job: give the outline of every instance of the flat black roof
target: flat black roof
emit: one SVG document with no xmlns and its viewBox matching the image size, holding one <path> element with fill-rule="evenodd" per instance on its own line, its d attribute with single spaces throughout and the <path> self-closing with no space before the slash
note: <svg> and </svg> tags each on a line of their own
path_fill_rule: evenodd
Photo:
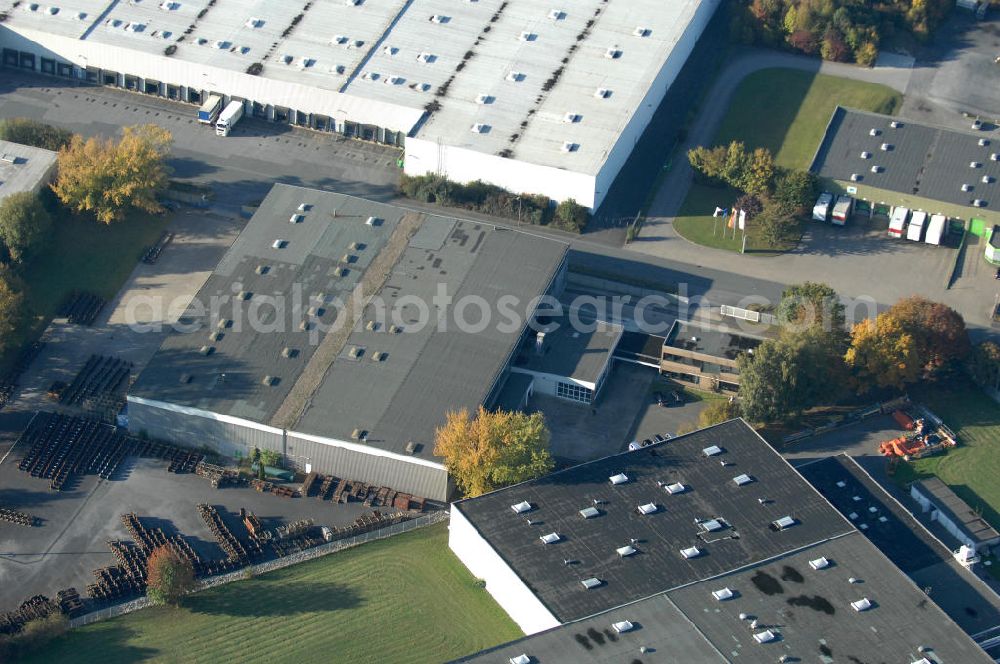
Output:
<svg viewBox="0 0 1000 664">
<path fill-rule="evenodd" d="M 799 471 L 811 483 L 881 551 L 920 587 L 929 589 L 931 598 L 967 633 L 976 634 L 1000 624 L 1000 598 L 953 559 L 949 550 L 922 527 L 904 507 L 891 496 L 850 457 L 840 455 L 798 467 Z"/>
<path fill-rule="evenodd" d="M 852 173 L 861 176 L 859 184 L 964 206 L 971 206 L 974 199 L 983 200 L 988 208 L 1000 208 L 1000 161 L 994 161 L 990 156 L 1000 152 L 1000 145 L 986 133 L 967 133 L 929 126 L 887 116 L 838 107 L 834 113 L 811 169 L 820 176 L 850 183 Z M 880 166 L 880 173 L 871 172 L 872 166 Z M 971 186 L 971 191 L 962 191 L 962 184 Z M 860 157 L 863 151 L 871 154 L 867 159 Z M 881 150 L 882 144 L 889 144 L 889 150 Z M 900 125 L 894 129 L 890 124 L 895 121 Z M 979 145 L 979 140 L 985 140 L 987 145 Z M 873 128 L 878 135 L 870 135 Z"/>
<path fill-rule="evenodd" d="M 652 596 L 611 610 L 462 658 L 461 662 L 504 662 L 525 653 L 537 664 L 570 662 L 654 662 L 775 664 L 782 655 L 799 662 L 915 662 L 924 657 L 919 648 L 930 648 L 942 663 L 985 664 L 993 660 L 861 534 L 854 531 L 758 564 Z M 771 643 L 758 643 L 753 635 L 769 629 L 776 637 Z M 857 612 L 850 604 L 868 598 L 873 607 Z M 626 620 L 634 629 L 619 634 L 612 625 Z M 728 600 L 717 600 L 713 593 L 727 588 L 734 595 Z M 810 561 L 825 558 L 829 566 L 815 570 Z M 759 621 L 756 629 L 750 629 L 752 619 Z M 649 652 L 639 654 L 644 645 Z"/>
<path fill-rule="evenodd" d="M 757 347 L 765 339 L 730 329 L 721 329 L 688 321 L 679 320 L 674 323 L 666 338 L 664 346 L 671 347 L 731 360 L 736 360 L 740 354 Z"/>
<path fill-rule="evenodd" d="M 582 618 L 674 587 L 712 577 L 853 530 L 849 524 L 744 421 L 736 419 L 656 445 L 591 462 L 454 505 L 561 622 Z M 639 553 L 623 558 L 615 551 L 634 540 Z M 510 507 L 525 500 L 534 508 L 527 514 L 516 514 Z M 776 532 L 771 523 L 787 516 L 793 520 L 791 526 Z M 580 582 L 594 576 L 604 584 L 587 591 Z M 596 505 L 600 515 L 586 520 L 579 511 Z M 538 538 L 554 531 L 562 539 L 547 545 Z M 681 482 L 686 490 L 672 495 L 664 486 Z M 688 560 L 680 551 L 697 546 L 700 554 Z M 656 504 L 656 513 L 640 514 L 639 505 Z M 615 485 L 608 479 L 622 472 L 629 481 Z M 718 445 L 722 453 L 708 457 L 702 450 Z M 710 532 L 704 524 L 718 519 L 720 528 Z M 746 474 L 752 481 L 739 486 L 734 478 Z"/>
<path fill-rule="evenodd" d="M 622 325 L 603 321 L 574 323 L 568 315 L 555 318 L 539 319 L 539 324 L 546 328 L 540 350 L 537 334 L 526 336 L 512 365 L 530 371 L 571 378 L 590 383 L 596 383 L 609 362 L 623 331 Z"/>
<path fill-rule="evenodd" d="M 1000 533 L 937 477 L 933 477 L 915 482 L 914 487 L 927 498 L 956 525 L 962 529 L 969 538 L 979 543 L 989 544 L 1000 539 Z"/>
<path fill-rule="evenodd" d="M 196 332 L 170 334 L 133 386 L 130 395 L 183 405 L 316 435 L 350 440 L 354 429 L 368 432 L 367 444 L 402 453 L 410 441 L 420 443 L 416 455 L 431 456 L 434 431 L 449 409 L 476 408 L 489 395 L 522 333 L 494 323 L 472 333 L 458 325 L 453 316 L 438 324 L 434 298 L 443 286 L 455 303 L 475 297 L 494 305 L 501 296 L 515 296 L 523 330 L 529 302 L 549 289 L 563 263 L 568 244 L 475 222 L 417 212 L 340 194 L 280 184 L 275 185 L 196 297 L 207 310 L 185 312 L 186 321 L 199 326 Z M 330 361 L 310 366 L 319 344 L 330 339 L 342 304 L 351 302 L 353 289 L 370 281 L 383 284 L 377 293 L 387 312 L 381 316 L 375 303 L 370 301 Z M 303 395 L 291 389 L 307 369 L 318 372 L 316 386 Z M 395 263 L 368 271 L 387 246 L 400 253 Z M 259 304 L 267 326 L 253 326 L 236 308 L 249 311 Z M 300 324 L 312 306 L 320 324 L 304 330 Z M 299 416 L 294 423 L 271 421 L 281 409 Z M 285 308 L 276 314 L 265 298 L 284 298 Z M 421 310 L 416 301 L 429 308 L 430 323 L 420 326 Z M 206 305 L 221 296 L 230 298 L 218 311 Z M 413 235 L 403 234 L 403 223 L 413 224 Z M 241 291 L 250 295 L 247 301 L 232 298 Z M 479 322 L 478 314 L 469 314 L 471 324 Z M 285 240 L 285 247 L 274 247 L 275 240 Z"/>
</svg>

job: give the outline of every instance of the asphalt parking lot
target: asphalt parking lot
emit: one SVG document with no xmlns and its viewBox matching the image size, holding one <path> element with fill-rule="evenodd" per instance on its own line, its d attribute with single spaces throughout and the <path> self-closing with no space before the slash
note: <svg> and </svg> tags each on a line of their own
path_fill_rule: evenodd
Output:
<svg viewBox="0 0 1000 664">
<path fill-rule="evenodd" d="M 875 457 L 876 461 L 881 460 L 879 445 L 882 441 L 898 437 L 904 432 L 890 415 L 880 415 L 816 436 L 782 447 L 781 453 L 793 466 L 838 454 L 846 454 L 852 457 Z"/>
<path fill-rule="evenodd" d="M 166 461 L 129 457 L 111 480 L 103 480 L 94 475 L 83 476 L 69 491 L 57 492 L 49 490 L 49 480 L 34 478 L 16 467 L 25 450 L 16 445 L 8 457 L 0 463 L 0 505 L 39 517 L 42 525 L 33 529 L 0 521 L 0 612 L 10 610 L 32 595 L 44 594 L 52 598 L 57 590 L 74 586 L 83 597 L 87 585 L 94 582 L 93 569 L 117 564 L 105 542 L 117 539 L 132 540 L 119 519 L 123 513 L 136 512 L 145 525 L 162 527 L 167 533 L 181 532 L 201 558 L 223 559 L 225 555 L 196 509 L 197 503 L 216 505 L 237 537 L 248 537 L 237 516 L 241 507 L 256 513 L 267 530 L 298 519 L 312 518 L 317 525 L 345 526 L 372 509 L 359 503 L 337 504 L 312 498 L 283 498 L 246 488 L 213 489 L 207 479 L 191 474 L 168 474 Z"/>
<path fill-rule="evenodd" d="M 889 496 L 883 489 L 846 456 L 837 456 L 801 466 L 799 470 L 818 491 L 877 547 L 920 587 L 968 634 L 976 634 L 1000 624 L 1000 598 L 990 588 L 952 559 L 948 549 L 924 530 L 903 507 Z"/>
</svg>

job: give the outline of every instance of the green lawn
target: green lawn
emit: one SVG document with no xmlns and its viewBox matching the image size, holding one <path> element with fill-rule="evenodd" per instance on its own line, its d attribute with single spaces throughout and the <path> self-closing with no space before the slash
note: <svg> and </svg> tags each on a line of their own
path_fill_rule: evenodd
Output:
<svg viewBox="0 0 1000 664">
<path fill-rule="evenodd" d="M 446 524 L 440 524 L 190 596 L 182 609 L 149 609 L 72 631 L 26 661 L 42 663 L 65 662 L 112 664 L 145 660 L 164 662 L 352 662 L 441 662 L 522 636 L 521 632 L 448 549 Z"/>
<path fill-rule="evenodd" d="M 808 168 L 834 110 L 837 105 L 891 115 L 902 103 L 902 95 L 885 86 L 790 69 L 770 69 L 756 72 L 746 77 L 737 89 L 733 102 L 716 135 L 715 144 L 723 144 L 735 140 L 743 141 L 749 148 L 764 147 L 771 150 L 779 167 L 802 169 Z"/>
<path fill-rule="evenodd" d="M 777 164 L 785 168 L 804 169 L 808 167 L 825 131 L 828 122 L 836 105 L 883 113 L 892 113 L 901 105 L 902 96 L 888 87 L 789 69 L 769 69 L 750 74 L 740 85 L 712 144 L 717 145 L 740 139 L 748 148 L 767 147 L 774 153 Z M 713 219 L 710 215 L 716 206 L 728 208 L 739 194 L 734 190 L 693 184 L 674 223 L 676 229 L 682 236 L 695 243 L 738 252 L 742 243 L 738 232 L 736 240 L 722 238 L 720 233 L 713 234 Z M 747 247 L 757 253 L 770 253 L 791 249 L 796 242 L 777 247 L 767 247 L 754 241 L 752 235 Z"/>
<path fill-rule="evenodd" d="M 114 297 L 135 267 L 145 247 L 154 243 L 168 223 L 168 216 L 156 216 L 133 212 L 124 221 L 109 225 L 102 224 L 89 217 L 78 217 L 67 214 L 56 217 L 49 242 L 43 249 L 20 273 L 25 285 L 25 301 L 32 318 L 17 333 L 11 349 L 1 363 L 7 367 L 23 344 L 36 338 L 48 324 L 67 295 L 74 290 L 87 290 L 109 300 Z"/>
<path fill-rule="evenodd" d="M 936 475 L 975 509 L 981 509 L 983 517 L 1000 529 L 1000 423 L 1000 406 L 976 387 L 957 385 L 953 386 L 940 386 L 913 392 L 912 397 L 924 403 L 950 427 L 954 430 L 959 439 L 959 446 L 944 454 L 899 464 L 895 478 L 903 486 L 916 479 Z"/>
</svg>

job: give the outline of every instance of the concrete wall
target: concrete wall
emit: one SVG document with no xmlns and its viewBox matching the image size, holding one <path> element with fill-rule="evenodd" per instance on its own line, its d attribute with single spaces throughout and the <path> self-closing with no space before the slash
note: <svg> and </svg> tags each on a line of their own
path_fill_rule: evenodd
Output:
<svg viewBox="0 0 1000 664">
<path fill-rule="evenodd" d="M 425 139 L 410 137 L 406 139 L 404 172 L 408 175 L 441 174 L 452 180 L 463 183 L 478 180 L 497 185 L 516 193 L 544 194 L 558 201 L 573 198 L 580 204 L 591 208 L 595 207 L 595 179 L 592 175 L 505 158 L 460 147 L 444 145 Z"/>
<path fill-rule="evenodd" d="M 528 636 L 560 625 L 559 621 L 538 599 L 457 508 L 452 505 L 449 529 L 449 547 L 474 576 L 485 581 L 486 589 L 497 602 Z"/>
<path fill-rule="evenodd" d="M 130 433 L 189 447 L 206 447 L 226 457 L 248 457 L 254 447 L 275 451 L 285 456 L 290 465 L 304 471 L 307 463 L 312 471 L 383 486 L 438 501 L 447 501 L 450 488 L 446 468 L 437 462 L 397 454 L 366 445 L 283 430 L 247 420 L 187 407 L 130 396 L 128 400 L 129 428 Z"/>
</svg>

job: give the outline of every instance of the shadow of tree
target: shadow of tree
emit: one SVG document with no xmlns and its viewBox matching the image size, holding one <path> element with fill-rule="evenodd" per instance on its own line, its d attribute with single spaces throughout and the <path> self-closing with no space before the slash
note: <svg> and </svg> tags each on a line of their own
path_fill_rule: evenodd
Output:
<svg viewBox="0 0 1000 664">
<path fill-rule="evenodd" d="M 311 613 L 340 611 L 359 607 L 363 600 L 354 589 L 327 582 L 306 582 L 288 583 L 279 575 L 252 579 L 228 585 L 222 589 L 200 593 L 185 600 L 184 604 L 192 613 L 241 617 L 292 616 Z"/>
<path fill-rule="evenodd" d="M 88 662 L 100 662 L 100 664 L 127 664 L 152 660 L 161 654 L 157 649 L 135 645 L 131 642 L 140 636 L 140 632 L 127 626 L 119 620 L 103 622 L 89 628 L 73 630 L 38 649 L 19 657 L 17 661 L 27 664 L 49 664 L 53 662 L 74 662 L 81 664 Z"/>
</svg>

